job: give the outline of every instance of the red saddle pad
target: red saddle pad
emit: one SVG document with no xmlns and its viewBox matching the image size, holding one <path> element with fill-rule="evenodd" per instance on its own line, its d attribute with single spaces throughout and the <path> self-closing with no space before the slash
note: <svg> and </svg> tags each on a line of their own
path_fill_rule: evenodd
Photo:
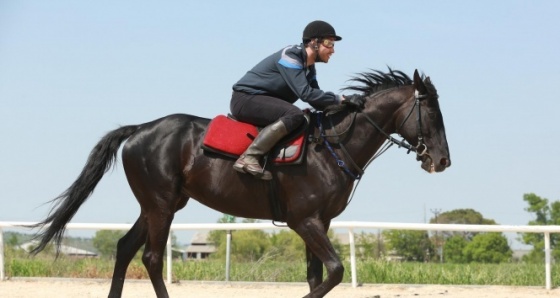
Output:
<svg viewBox="0 0 560 298">
<path fill-rule="evenodd" d="M 210 123 L 203 141 L 202 148 L 206 150 L 236 158 L 244 152 L 259 133 L 257 127 L 251 124 L 240 122 L 222 115 L 217 115 Z M 305 140 L 303 131 L 299 136 L 285 144 L 275 146 L 273 150 L 275 164 L 288 164 L 301 162 L 302 153 L 305 146 Z"/>
<path fill-rule="evenodd" d="M 203 141 L 203 146 L 207 149 L 235 156 L 241 155 L 247 148 L 258 134 L 257 128 L 253 125 L 237 121 L 229 118 L 223 115 L 217 115 L 210 123 Z"/>
</svg>

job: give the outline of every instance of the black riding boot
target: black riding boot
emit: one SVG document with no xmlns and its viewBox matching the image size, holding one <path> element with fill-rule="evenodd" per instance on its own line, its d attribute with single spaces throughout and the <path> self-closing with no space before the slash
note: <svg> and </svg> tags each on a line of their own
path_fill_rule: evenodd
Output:
<svg viewBox="0 0 560 298">
<path fill-rule="evenodd" d="M 272 180 L 272 175 L 270 172 L 265 170 L 260 166 L 259 161 L 263 155 L 267 153 L 280 139 L 288 134 L 288 132 L 283 122 L 279 120 L 263 128 L 245 152 L 244 152 L 234 164 L 233 167 L 236 171 L 250 174 L 258 178 L 265 180 Z"/>
</svg>

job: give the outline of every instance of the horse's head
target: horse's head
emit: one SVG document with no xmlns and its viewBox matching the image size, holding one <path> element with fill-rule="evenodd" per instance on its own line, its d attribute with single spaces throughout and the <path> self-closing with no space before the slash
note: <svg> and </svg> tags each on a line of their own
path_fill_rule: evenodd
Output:
<svg viewBox="0 0 560 298">
<path fill-rule="evenodd" d="M 414 74 L 413 85 L 415 92 L 415 96 L 414 101 L 408 101 L 405 108 L 400 109 L 401 115 L 398 117 L 400 125 L 397 132 L 405 138 L 408 142 L 416 147 L 417 159 L 422 162 L 421 167 L 425 170 L 431 173 L 436 172 L 441 172 L 451 165 L 449 150 L 445 132 L 443 118 L 439 107 L 437 90 L 431 82 L 428 76 L 423 81 L 416 69 Z"/>
</svg>

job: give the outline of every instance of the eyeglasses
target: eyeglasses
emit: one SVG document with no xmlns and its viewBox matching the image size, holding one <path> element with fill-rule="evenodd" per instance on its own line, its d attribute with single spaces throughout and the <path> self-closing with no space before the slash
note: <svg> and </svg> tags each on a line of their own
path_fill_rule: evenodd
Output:
<svg viewBox="0 0 560 298">
<path fill-rule="evenodd" d="M 321 42 L 322 45 L 327 48 L 333 48 L 335 45 L 335 41 L 333 40 L 325 39 L 324 38 Z"/>
</svg>

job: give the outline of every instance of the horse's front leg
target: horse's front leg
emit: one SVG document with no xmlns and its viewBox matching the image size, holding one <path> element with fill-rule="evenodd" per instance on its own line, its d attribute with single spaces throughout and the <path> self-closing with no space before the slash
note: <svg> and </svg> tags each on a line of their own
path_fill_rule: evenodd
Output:
<svg viewBox="0 0 560 298">
<path fill-rule="evenodd" d="M 308 272 L 307 276 L 311 291 L 306 297 L 314 298 L 324 296 L 343 280 L 344 268 L 327 235 L 328 223 L 325 225 L 319 218 L 306 218 L 299 223 L 293 226 L 293 228 L 303 240 L 306 245 L 308 260 Z M 321 263 L 323 263 L 327 271 L 327 278 L 322 283 L 322 268 Z M 311 254 L 311 258 L 308 256 Z"/>
<path fill-rule="evenodd" d="M 307 271 L 307 281 L 309 285 L 310 291 L 313 291 L 317 286 L 323 282 L 323 264 L 319 258 L 312 252 L 308 245 L 306 245 L 306 249 Z"/>
<path fill-rule="evenodd" d="M 321 260 L 312 252 L 310 248 L 306 244 L 307 273 L 307 281 L 309 285 L 311 291 L 313 291 L 317 286 L 323 282 L 323 264 Z M 328 232 L 330 225 L 330 221 L 323 223 L 324 230 Z"/>
</svg>

